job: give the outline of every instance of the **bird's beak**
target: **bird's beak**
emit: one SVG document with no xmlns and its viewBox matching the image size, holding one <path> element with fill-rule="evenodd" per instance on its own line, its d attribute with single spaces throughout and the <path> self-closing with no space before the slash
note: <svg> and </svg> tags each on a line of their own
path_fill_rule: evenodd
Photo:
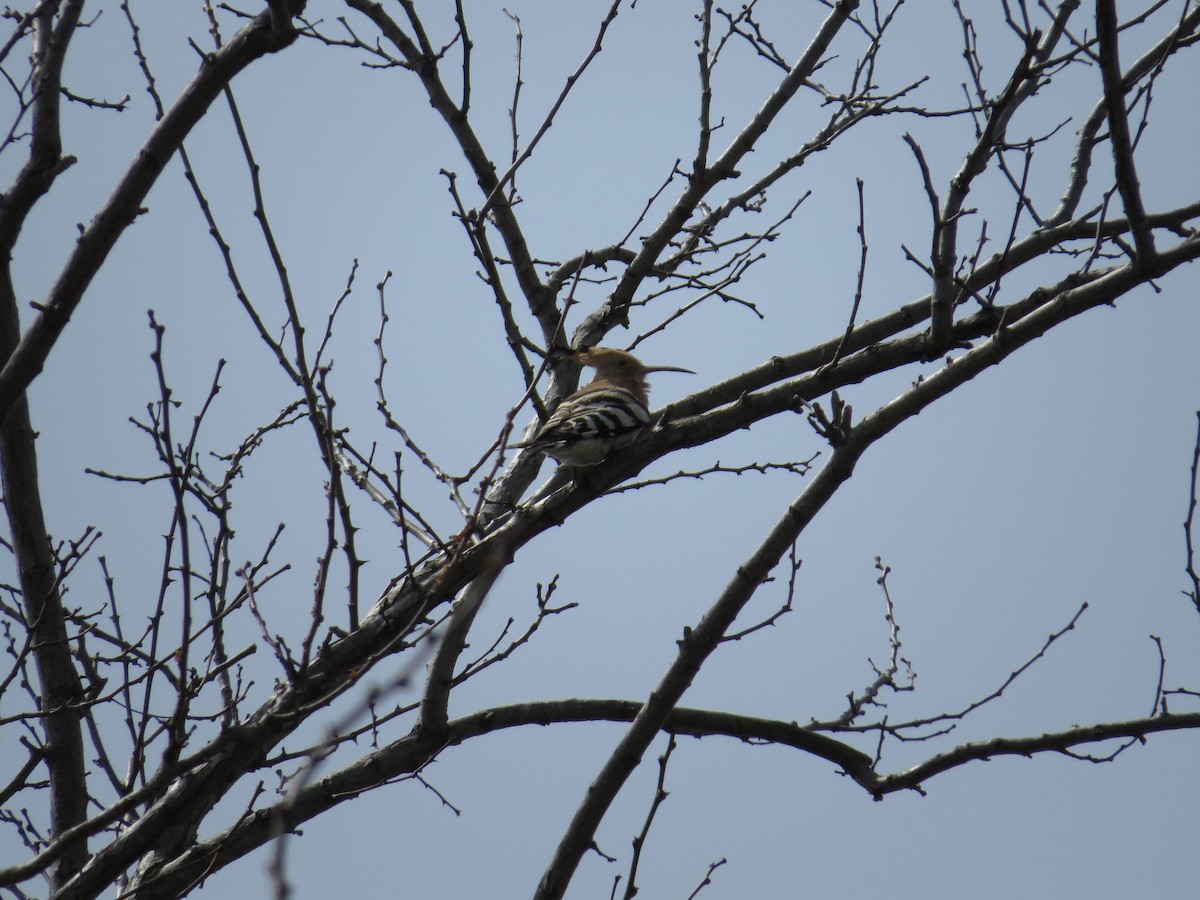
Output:
<svg viewBox="0 0 1200 900">
<path fill-rule="evenodd" d="M 655 372 L 668 371 L 692 374 L 698 374 L 694 371 L 686 368 L 671 366 L 644 366 L 646 373 Z"/>
</svg>

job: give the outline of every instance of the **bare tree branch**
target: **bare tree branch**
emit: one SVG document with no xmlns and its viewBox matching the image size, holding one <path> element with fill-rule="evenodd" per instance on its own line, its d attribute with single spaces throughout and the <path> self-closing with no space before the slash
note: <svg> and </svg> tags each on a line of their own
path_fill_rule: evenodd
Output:
<svg viewBox="0 0 1200 900">
<path fill-rule="evenodd" d="M 90 35 L 81 0 L 29 0 L 0 41 L 0 87 L 14 97 L 0 143 L 12 180 L 0 206 L 0 476 L 9 528 L 0 546 L 13 574 L 0 581 L 0 730 L 14 748 L 0 784 L 0 821 L 26 856 L 0 872 L 0 885 L 20 897 L 44 877 L 55 900 L 119 895 L 179 897 L 272 840 L 270 883 L 279 897 L 299 883 L 291 832 L 350 799 L 409 780 L 458 816 L 472 811 L 431 767 L 458 747 L 512 729 L 592 722 L 621 733 L 590 782 L 566 789 L 579 802 L 537 887 L 537 897 L 563 897 L 588 853 L 616 862 L 601 826 L 637 834 L 626 874 L 607 881 L 630 897 L 650 883 L 667 768 L 679 737 L 727 737 L 823 760 L 876 800 L 982 758 L 1051 753 L 1103 763 L 1161 731 L 1198 729 L 1193 685 L 1166 688 L 1168 641 L 1154 637 L 1159 662 L 1150 716 L 951 744 L 948 736 L 968 714 L 977 725 L 1083 613 L 1002 670 L 990 693 L 912 712 L 919 695 L 886 566 L 876 558 L 886 631 L 860 680 L 828 688 L 834 715 L 824 721 L 789 707 L 777 718 L 679 705 L 713 658 L 788 637 L 805 594 L 800 560 L 811 525 L 853 476 L 861 458 L 900 426 L 1074 318 L 1117 302 L 1136 311 L 1146 286 L 1168 291 L 1200 253 L 1200 198 L 1186 188 L 1185 165 L 1137 166 L 1185 80 L 1200 33 L 1200 7 L 1157 0 L 1121 20 L 1113 0 L 1096 0 L 1096 34 L 1076 22 L 1081 0 L 1036 4 L 1007 0 L 976 24 L 958 2 L 947 13 L 961 40 L 963 76 L 938 66 L 892 81 L 886 54 L 906 51 L 896 23 L 913 4 L 825 0 L 805 46 L 763 0 L 730 11 L 699 0 L 678 34 L 688 60 L 683 133 L 654 142 L 638 176 L 647 187 L 624 211 L 595 210 L 608 235 L 580 248 L 562 218 L 526 222 L 516 184 L 573 200 L 579 166 L 550 167 L 549 132 L 569 137 L 588 80 L 627 65 L 625 15 L 641 26 L 642 5 L 603 4 L 563 87 L 534 82 L 543 61 L 531 13 L 516 18 L 517 72 L 509 94 L 479 89 L 484 78 L 508 85 L 504 15 L 468 22 L 461 0 L 434 12 L 412 1 L 345 0 L 345 17 L 306 21 L 302 0 L 267 0 L 251 12 L 202 3 L 212 41 L 194 77 L 170 104 L 131 4 L 121 4 L 150 104 L 113 117 L 120 89 L 63 83 L 68 48 Z M 407 87 L 362 107 L 383 118 L 429 103 L 459 160 L 406 159 L 371 189 L 429 179 L 466 239 L 447 250 L 484 284 L 469 324 L 397 293 L 411 271 L 445 265 L 415 235 L 384 250 L 341 248 L 312 263 L 347 276 L 325 296 L 313 283 L 290 217 L 295 186 L 270 178 L 279 148 L 256 130 L 259 83 L 235 103 L 230 84 L 246 67 L 304 37 L 315 59 L 348 51 L 380 83 Z M 61 513 L 74 473 L 39 469 L 28 388 L 99 272 L 123 261 L 111 252 L 175 153 L 218 252 L 205 275 L 238 300 L 220 347 L 194 346 L 200 369 L 172 354 L 172 298 L 154 300 L 149 400 L 131 419 L 139 453 L 114 463 L 90 446 L 92 418 L 60 414 L 57 379 L 37 383 L 52 442 L 69 435 L 102 488 L 161 502 L 135 523 L 118 502 L 94 525 Z M 748 486 L 777 499 L 773 526 L 738 517 L 738 537 L 751 545 L 722 588 L 688 586 L 697 603 L 659 673 L 624 699 L 561 698 L 553 677 L 504 684 L 520 693 L 481 710 L 471 689 L 545 650 L 572 653 L 547 618 L 586 603 L 627 565 L 616 540 L 570 545 L 600 505 L 627 506 L 655 540 L 642 500 L 721 496 L 702 509 L 726 539 L 722 492 Z M 631 349 L 664 339 L 692 341 L 680 362 L 719 377 L 650 416 L 629 445 L 593 466 L 561 466 L 534 489 L 542 457 L 512 437 L 520 415 L 541 424 L 580 380 L 579 350 L 616 337 Z M 69 165 L 63 137 L 136 115 L 157 119 L 131 160 L 110 172 L 89 157 L 88 178 L 110 179 L 111 196 L 76 241 L 48 251 L 19 239 Z M 475 361 L 479 327 L 517 368 L 492 384 L 476 369 L 442 420 L 424 410 L 424 331 L 432 321 L 460 359 Z M 586 563 L 589 581 L 577 601 L 551 606 L 558 574 L 527 612 L 504 608 L 500 576 L 550 530 L 565 529 L 564 580 Z M 614 800 L 663 732 L 668 736 L 649 813 L 621 826 Z M 234 139 L 203 146 L 245 178 L 202 180 L 207 163 L 189 136 L 224 91 Z M 873 201 L 925 195 L 927 218 L 909 208 L 873 213 L 869 272 L 865 182 L 825 149 L 868 153 Z M 316 463 L 315 478 L 278 508 L 257 479 L 282 461 Z M 1187 597 L 1200 610 L 1193 538 L 1200 450 L 1197 432 L 1185 526 Z M 20 317 L 32 246 L 49 290 L 22 334 Z M 902 249 L 928 290 L 898 297 L 890 276 Z M 377 317 L 355 308 L 360 262 L 376 273 Z M 260 391 L 242 338 L 285 375 Z M 435 145 L 416 114 L 404 120 L 406 149 Z M 1097 180 L 1093 150 L 1111 140 L 1115 177 Z M 85 338 L 81 369 L 107 376 L 107 358 Z M 537 96 L 548 110 L 523 140 L 522 114 Z M 905 742 L 905 769 L 884 770 L 885 745 Z M 299 103 L 286 76 L 270 83 L 272 102 Z M 657 466 L 664 456 L 726 439 L 739 440 Z M 1123 70 L 1117 46 L 1151 48 Z M 906 140 L 917 166 L 896 165 Z M 625 171 L 595 175 L 621 187 Z"/>
<path fill-rule="evenodd" d="M 191 129 L 206 113 L 210 104 L 241 71 L 263 56 L 287 48 L 297 37 L 292 27 L 278 28 L 281 15 L 291 8 L 296 15 L 304 8 L 303 0 L 272 0 L 270 9 L 257 16 L 217 52 L 207 58 L 198 73 L 148 137 L 143 148 L 108 200 L 79 238 L 77 245 L 26 334 L 11 351 L 6 352 L 0 374 L 0 417 L 5 416 L 17 398 L 41 371 L 45 360 L 117 239 L 140 214 L 142 201 Z M 36 198 L 30 197 L 0 221 L 0 247 L 11 249 L 27 210 Z M 69 17 L 60 22 L 59 40 L 63 50 L 74 27 Z M 69 164 L 69 157 L 48 163 L 52 173 Z M 36 172 L 47 172 L 47 160 L 39 156 Z M 76 20 L 82 0 L 70 4 Z M 28 183 L 48 183 L 44 174 Z"/>
</svg>

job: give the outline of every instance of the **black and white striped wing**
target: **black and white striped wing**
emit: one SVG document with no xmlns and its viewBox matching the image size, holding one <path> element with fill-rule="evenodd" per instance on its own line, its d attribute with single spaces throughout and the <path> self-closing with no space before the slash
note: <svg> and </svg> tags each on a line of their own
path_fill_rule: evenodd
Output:
<svg viewBox="0 0 1200 900">
<path fill-rule="evenodd" d="M 578 456 L 599 460 L 615 449 L 628 445 L 644 427 L 650 424 L 650 415 L 645 405 L 629 392 L 616 387 L 605 387 L 564 402 L 549 418 L 529 445 L 562 459 Z"/>
</svg>

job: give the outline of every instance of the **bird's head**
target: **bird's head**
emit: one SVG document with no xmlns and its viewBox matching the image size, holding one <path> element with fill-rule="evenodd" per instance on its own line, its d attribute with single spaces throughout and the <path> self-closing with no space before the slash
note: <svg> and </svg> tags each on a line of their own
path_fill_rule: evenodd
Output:
<svg viewBox="0 0 1200 900">
<path fill-rule="evenodd" d="M 652 372 L 671 371 L 695 374 L 693 370 L 674 366 L 659 366 L 647 365 L 628 352 L 614 348 L 594 347 L 576 353 L 575 357 L 579 362 L 596 370 L 596 375 L 592 382 L 606 382 L 642 395 L 648 390 L 646 376 Z"/>
</svg>

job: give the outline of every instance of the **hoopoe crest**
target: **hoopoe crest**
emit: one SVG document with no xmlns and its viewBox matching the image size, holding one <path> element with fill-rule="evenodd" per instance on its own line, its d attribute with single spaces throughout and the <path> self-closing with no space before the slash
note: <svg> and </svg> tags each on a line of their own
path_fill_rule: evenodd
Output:
<svg viewBox="0 0 1200 900">
<path fill-rule="evenodd" d="M 578 352 L 575 357 L 583 364 L 597 370 L 589 384 L 563 400 L 530 440 L 512 446 L 545 453 L 565 465 L 586 466 L 598 464 L 614 453 L 635 443 L 651 423 L 648 401 L 649 386 L 646 375 L 660 371 L 674 371 L 695 374 L 692 370 L 673 366 L 648 366 L 629 353 L 618 349 L 597 347 Z"/>
</svg>

